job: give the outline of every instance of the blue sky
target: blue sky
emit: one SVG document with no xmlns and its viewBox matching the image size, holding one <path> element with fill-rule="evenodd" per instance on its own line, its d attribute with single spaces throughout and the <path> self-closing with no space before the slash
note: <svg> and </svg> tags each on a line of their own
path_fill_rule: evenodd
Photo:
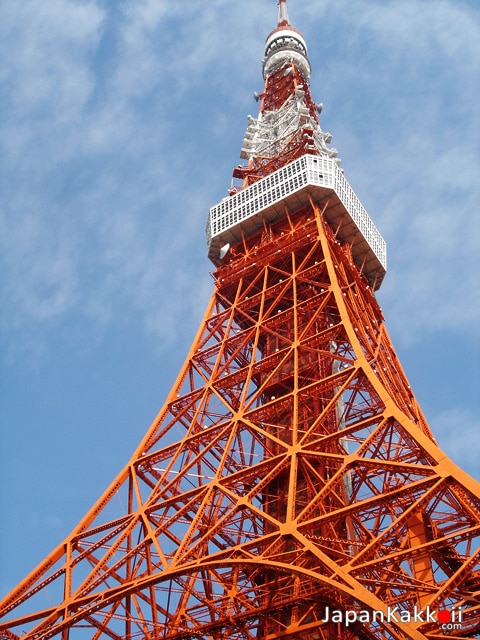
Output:
<svg viewBox="0 0 480 640">
<path fill-rule="evenodd" d="M 6 0 L 0 4 L 0 179 L 1 475 L 0 594 L 6 593 L 66 536 L 124 464 L 160 408 L 193 339 L 213 287 L 203 234 L 208 210 L 227 193 L 249 114 L 258 114 L 252 92 L 262 90 L 261 63 L 265 38 L 276 24 L 276 0 L 176 0 Z M 442 448 L 470 474 L 480 477 L 479 229 L 480 11 L 476 0 L 289 0 L 290 19 L 307 39 L 312 70 L 311 90 L 315 101 L 325 103 L 320 125 L 332 133 L 346 176 L 387 241 L 389 266 L 379 297 L 394 345 L 419 401 Z"/>
</svg>

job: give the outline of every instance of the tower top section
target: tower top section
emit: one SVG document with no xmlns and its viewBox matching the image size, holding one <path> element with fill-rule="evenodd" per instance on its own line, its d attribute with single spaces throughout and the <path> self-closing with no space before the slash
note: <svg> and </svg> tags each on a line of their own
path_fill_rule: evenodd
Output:
<svg viewBox="0 0 480 640">
<path fill-rule="evenodd" d="M 386 245 L 381 235 L 346 179 L 341 168 L 337 150 L 331 147 L 332 135 L 321 128 L 318 115 L 322 112 L 322 105 L 314 102 L 310 92 L 310 64 L 305 40 L 300 32 L 290 25 L 286 0 L 278 0 L 278 25 L 267 37 L 262 67 L 264 79 L 264 90 L 253 95 L 260 104 L 258 117 L 248 116 L 248 124 L 239 156 L 246 162 L 235 166 L 229 196 L 210 209 L 207 227 L 207 244 L 209 257 L 216 266 L 223 264 L 232 247 L 241 247 L 243 242 L 287 215 L 294 214 L 303 207 L 319 205 L 323 211 L 323 218 L 333 231 L 337 242 L 348 245 L 354 262 L 360 273 L 365 276 L 373 289 L 379 288 L 386 271 Z"/>
<path fill-rule="evenodd" d="M 306 82 L 310 79 L 311 71 L 306 42 L 301 33 L 290 25 L 286 0 L 279 0 L 278 9 L 278 25 L 269 35 L 266 40 L 265 53 L 262 66 L 264 79 L 280 68 L 287 62 L 294 62 L 301 72 Z"/>
</svg>

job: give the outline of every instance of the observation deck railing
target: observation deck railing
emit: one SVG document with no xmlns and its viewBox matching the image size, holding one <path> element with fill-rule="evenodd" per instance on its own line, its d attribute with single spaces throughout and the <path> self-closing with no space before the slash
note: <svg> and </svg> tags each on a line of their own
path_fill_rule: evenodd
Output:
<svg viewBox="0 0 480 640">
<path fill-rule="evenodd" d="M 350 243 L 355 263 L 377 290 L 386 272 L 386 243 L 350 185 L 333 159 L 314 155 L 304 155 L 248 187 L 225 199 L 210 209 L 206 232 L 209 258 L 217 265 L 221 264 L 220 249 L 228 243 L 232 245 L 241 240 L 242 236 L 249 237 L 262 228 L 264 220 L 273 221 L 285 215 L 285 204 L 291 212 L 308 204 L 311 199 L 318 203 L 330 199 L 325 215 L 340 242 Z"/>
</svg>

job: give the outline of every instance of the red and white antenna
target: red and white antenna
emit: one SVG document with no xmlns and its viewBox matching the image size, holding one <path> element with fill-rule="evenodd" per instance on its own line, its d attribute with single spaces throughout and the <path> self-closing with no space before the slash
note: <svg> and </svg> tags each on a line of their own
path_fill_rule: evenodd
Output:
<svg viewBox="0 0 480 640">
<path fill-rule="evenodd" d="M 289 25 L 289 20 L 287 6 L 287 1 L 285 0 L 279 0 L 278 7 L 278 26 L 285 26 Z"/>
</svg>

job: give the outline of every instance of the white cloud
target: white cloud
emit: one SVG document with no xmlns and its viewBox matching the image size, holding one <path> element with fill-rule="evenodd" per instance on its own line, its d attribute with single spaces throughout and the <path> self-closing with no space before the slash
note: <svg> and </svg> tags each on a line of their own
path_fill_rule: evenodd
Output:
<svg viewBox="0 0 480 640">
<path fill-rule="evenodd" d="M 6 83 L 16 118 L 29 117 L 39 109 L 39 116 L 45 116 L 47 112 L 60 119 L 79 111 L 91 92 L 91 76 L 85 64 L 89 54 L 96 46 L 100 37 L 103 18 L 103 13 L 94 2 L 81 3 L 65 0 L 52 0 L 47 3 L 36 0 L 26 0 L 21 3 L 13 3 L 2 9 L 2 30 L 4 70 L 2 81 Z"/>
<path fill-rule="evenodd" d="M 384 47 L 391 48 L 403 47 L 416 52 L 423 58 L 431 56 L 433 50 L 440 49 L 448 56 L 463 56 L 467 52 L 479 54 L 480 49 L 478 36 L 479 32 L 478 22 L 474 19 L 476 11 L 465 2 L 453 2 L 449 0 L 439 0 L 423 2 L 416 0 L 396 0 L 389 2 L 371 3 L 361 10 L 359 24 L 376 32 L 382 37 Z"/>
<path fill-rule="evenodd" d="M 46 341 L 53 322 L 88 319 L 94 331 L 107 326 L 117 314 L 142 313 L 148 330 L 171 341 L 180 338 L 179 318 L 191 316 L 192 299 L 199 305 L 198 292 L 206 293 L 207 271 L 191 275 L 192 264 L 204 261 L 204 224 L 210 202 L 207 190 L 193 177 L 192 164 L 203 160 L 199 148 L 190 152 L 192 133 L 201 132 L 201 115 L 192 122 L 180 119 L 179 108 L 191 114 L 196 105 L 182 105 L 182 95 L 195 86 L 202 93 L 210 65 L 223 62 L 223 53 L 230 45 L 226 30 L 218 29 L 218 10 L 226 7 L 225 2 L 204 5 L 200 11 L 197 2 L 176 4 L 146 1 L 112 6 L 66 0 L 43 3 L 31 0 L 2 11 L 9 74 L 2 79 L 11 116 L 0 130 L 5 151 L 3 173 L 6 186 L 5 203 L 0 216 L 4 230 L 4 330 L 24 330 L 23 346 L 44 330 Z M 222 136 L 214 128 L 214 115 L 208 114 L 214 140 L 222 142 L 229 122 L 224 119 Z M 234 18 L 243 18 L 243 30 L 251 18 L 237 7 Z M 227 187 L 229 169 L 222 179 Z M 181 260 L 180 254 L 188 255 L 190 261 Z"/>
</svg>

